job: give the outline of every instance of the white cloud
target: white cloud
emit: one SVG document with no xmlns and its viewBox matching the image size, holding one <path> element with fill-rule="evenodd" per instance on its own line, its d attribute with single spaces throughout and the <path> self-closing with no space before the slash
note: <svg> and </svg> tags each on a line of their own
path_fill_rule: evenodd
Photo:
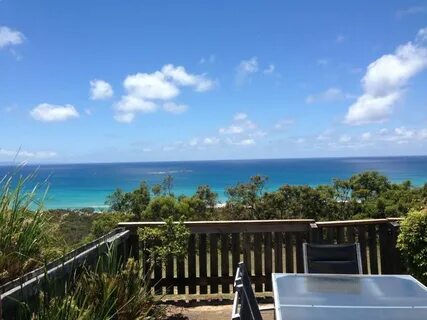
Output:
<svg viewBox="0 0 427 320">
<path fill-rule="evenodd" d="M 171 80 L 181 86 L 191 86 L 195 88 L 195 90 L 201 92 L 210 90 L 213 87 L 214 83 L 203 75 L 195 75 L 187 73 L 184 67 L 180 66 L 175 67 L 174 65 L 169 64 L 162 67 L 162 72 L 166 79 Z"/>
<path fill-rule="evenodd" d="M 173 102 L 168 102 L 164 104 L 163 105 L 164 110 L 171 113 L 178 114 L 185 112 L 188 108 L 188 106 L 186 105 L 181 104 L 177 104 Z"/>
<path fill-rule="evenodd" d="M 128 95 L 144 99 L 163 100 L 168 100 L 176 97 L 180 92 L 178 88 L 175 84 L 168 81 L 163 73 L 159 71 L 157 71 L 151 74 L 143 73 L 139 73 L 132 75 L 127 76 L 123 83 Z"/>
<path fill-rule="evenodd" d="M 134 113 L 138 112 L 149 113 L 153 112 L 157 110 L 157 106 L 154 102 L 142 99 L 142 98 L 137 97 L 135 96 L 130 95 L 126 96 L 123 96 L 121 100 L 116 104 L 116 110 L 120 112 L 129 113 Z"/>
<path fill-rule="evenodd" d="M 113 90 L 111 85 L 107 82 L 103 80 L 95 80 L 97 79 L 90 81 L 90 98 L 93 100 L 102 100 L 110 98 L 113 96 Z"/>
<path fill-rule="evenodd" d="M 215 145 L 219 143 L 220 141 L 220 139 L 216 137 L 207 137 L 203 139 L 203 144 L 208 145 Z"/>
<path fill-rule="evenodd" d="M 114 115 L 114 119 L 119 122 L 126 123 L 130 123 L 134 120 L 135 116 L 135 114 L 133 113 L 117 113 Z"/>
<path fill-rule="evenodd" d="M 8 27 L 4 26 L 0 26 L 0 49 L 9 46 L 17 45 L 21 44 L 24 40 L 24 36 L 21 32 L 11 29 Z"/>
<path fill-rule="evenodd" d="M 372 138 L 372 134 L 369 132 L 364 132 L 361 136 L 361 140 L 366 141 L 370 140 Z"/>
<path fill-rule="evenodd" d="M 122 96 L 120 101 L 115 104 L 116 113 L 115 120 L 122 122 L 132 122 L 138 112 L 142 113 L 153 112 L 157 110 L 156 100 L 168 101 L 162 105 L 165 111 L 173 113 L 180 113 L 185 111 L 188 107 L 184 105 L 180 105 L 170 101 L 180 95 L 180 87 L 191 87 L 197 92 L 203 92 L 212 89 L 214 85 L 213 81 L 209 79 L 204 75 L 189 74 L 184 67 L 167 64 L 162 67 L 160 71 L 156 71 L 152 73 L 139 73 L 127 76 L 123 83 L 126 93 Z"/>
<path fill-rule="evenodd" d="M 274 73 L 275 69 L 275 65 L 273 64 L 271 64 L 267 67 L 269 68 L 264 69 L 263 73 L 266 74 L 270 74 Z"/>
<path fill-rule="evenodd" d="M 253 57 L 247 60 L 242 60 L 239 64 L 236 70 L 236 83 L 239 84 L 243 84 L 248 78 L 251 74 L 257 73 L 259 69 L 257 57 Z"/>
<path fill-rule="evenodd" d="M 234 120 L 237 121 L 244 120 L 248 118 L 248 115 L 245 113 L 237 113 L 236 115 L 235 113 Z"/>
<path fill-rule="evenodd" d="M 343 144 L 349 143 L 352 139 L 350 136 L 346 135 L 343 135 L 339 137 L 339 142 Z"/>
<path fill-rule="evenodd" d="M 18 158 L 22 157 L 27 158 L 31 158 L 42 159 L 55 157 L 58 153 L 51 151 L 34 151 L 18 150 L 16 151 L 0 148 L 0 155 L 9 157 Z"/>
<path fill-rule="evenodd" d="M 341 100 L 348 98 L 351 98 L 351 95 L 344 93 L 341 89 L 333 87 L 329 88 L 323 92 L 317 94 L 311 95 L 308 96 L 305 100 L 306 103 L 309 104 L 320 102 L 329 102 Z"/>
<path fill-rule="evenodd" d="M 364 92 L 349 108 L 345 118 L 345 123 L 356 125 L 385 121 L 392 112 L 393 107 L 403 94 L 405 88 L 410 79 L 427 67 L 427 47 L 423 46 L 424 29 L 421 29 L 418 33 L 416 41 L 399 46 L 393 54 L 384 55 L 369 65 L 365 75 L 361 81 Z"/>
<path fill-rule="evenodd" d="M 306 141 L 305 138 L 299 138 L 295 140 L 295 143 L 300 144 L 304 143 Z"/>
<path fill-rule="evenodd" d="M 79 114 L 75 108 L 75 107 L 69 104 L 63 105 L 54 105 L 46 103 L 42 103 L 37 106 L 30 111 L 30 115 L 36 120 L 46 122 L 51 122 L 64 121 L 73 118 L 79 117 Z"/>
<path fill-rule="evenodd" d="M 234 121 L 233 122 L 230 126 L 221 128 L 219 129 L 219 133 L 221 134 L 232 135 L 241 134 L 256 129 L 256 125 L 249 119 L 248 118 L 247 114 L 243 113 L 238 113 L 233 117 Z"/>
</svg>

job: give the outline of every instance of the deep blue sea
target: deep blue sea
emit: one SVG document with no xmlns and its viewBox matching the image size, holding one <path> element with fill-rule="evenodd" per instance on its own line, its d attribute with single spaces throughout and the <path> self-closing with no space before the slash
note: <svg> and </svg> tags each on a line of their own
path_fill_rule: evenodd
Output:
<svg viewBox="0 0 427 320">
<path fill-rule="evenodd" d="M 160 182 L 166 174 L 172 175 L 174 179 L 173 192 L 177 195 L 182 194 L 189 195 L 194 193 L 198 185 L 207 184 L 218 193 L 220 201 L 226 201 L 224 190 L 238 182 L 245 182 L 252 176 L 257 174 L 264 175 L 269 177 L 266 190 L 271 191 L 284 184 L 315 186 L 321 184 L 330 184 L 333 178 L 347 178 L 356 173 L 367 170 L 376 170 L 386 175 L 394 182 L 409 180 L 415 185 L 422 185 L 427 182 L 427 156 L 415 157 L 392 157 L 346 158 L 293 159 L 257 160 L 196 161 L 176 162 L 73 164 L 27 165 L 20 170 L 20 175 L 25 175 L 37 171 L 36 181 L 49 181 L 49 191 L 44 205 L 49 208 L 70 208 L 93 207 L 98 209 L 103 207 L 106 196 L 119 187 L 127 191 L 134 190 L 143 179 L 151 185 Z M 13 166 L 2 165 L 0 169 L 0 178 L 17 168 Z"/>
</svg>

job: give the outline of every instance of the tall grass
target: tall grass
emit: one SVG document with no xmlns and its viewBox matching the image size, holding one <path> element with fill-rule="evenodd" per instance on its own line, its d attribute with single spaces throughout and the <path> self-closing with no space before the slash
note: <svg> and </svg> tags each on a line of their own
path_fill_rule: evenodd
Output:
<svg viewBox="0 0 427 320">
<path fill-rule="evenodd" d="M 164 319 L 165 315 L 164 308 L 155 303 L 150 290 L 148 275 L 143 273 L 140 263 L 130 258 L 125 264 L 118 260 L 113 250 L 108 252 L 107 257 L 101 256 L 94 268 L 86 267 L 77 276 L 70 279 L 64 296 L 51 297 L 49 289 L 40 295 L 40 301 L 38 310 L 32 312 L 28 310 L 24 319 L 41 320 L 52 320 L 56 319 L 73 320 L 108 320 L 112 319 L 123 320 L 157 320 Z"/>
<path fill-rule="evenodd" d="M 29 271 L 40 263 L 42 249 L 46 239 L 46 226 L 47 218 L 42 209 L 42 205 L 43 201 L 38 199 L 38 193 L 39 187 L 37 184 L 30 189 L 27 187 L 32 183 L 33 175 L 25 177 L 18 176 L 18 171 L 2 178 L 0 181 L 0 285 L 21 275 Z"/>
</svg>

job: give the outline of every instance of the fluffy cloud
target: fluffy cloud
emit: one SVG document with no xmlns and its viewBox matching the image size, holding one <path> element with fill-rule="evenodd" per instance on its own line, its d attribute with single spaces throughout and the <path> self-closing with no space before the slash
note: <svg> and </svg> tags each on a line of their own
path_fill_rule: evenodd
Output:
<svg viewBox="0 0 427 320">
<path fill-rule="evenodd" d="M 162 105 L 165 111 L 175 114 L 179 114 L 185 112 L 188 108 L 188 106 L 186 105 L 181 104 L 177 104 L 173 102 L 168 102 Z"/>
<path fill-rule="evenodd" d="M 42 103 L 37 106 L 30 111 L 30 115 L 36 120 L 46 122 L 51 122 L 64 121 L 70 119 L 79 117 L 79 114 L 75 108 L 75 107 L 69 104 L 63 105 L 54 105 L 46 103 Z"/>
<path fill-rule="evenodd" d="M 180 94 L 180 87 L 191 87 L 197 92 L 203 92 L 212 89 L 214 85 L 213 81 L 209 79 L 204 75 L 197 75 L 188 73 L 184 67 L 169 64 L 163 66 L 161 70 L 153 73 L 139 73 L 127 76 L 123 83 L 123 85 L 126 91 L 126 95 L 122 96 L 120 101 L 115 105 L 116 113 L 115 120 L 122 122 L 132 122 L 137 112 L 153 112 L 157 110 L 157 106 L 156 101 L 168 101 L 162 105 L 164 110 L 173 113 L 180 113 L 186 111 L 188 107 L 184 105 L 179 105 L 169 101 L 175 98 Z"/>
<path fill-rule="evenodd" d="M 93 80 L 91 81 L 90 82 L 90 98 L 93 100 L 102 100 L 110 98 L 113 96 L 113 90 L 111 85 L 107 82 L 103 80 Z"/>
<path fill-rule="evenodd" d="M 24 40 L 24 36 L 21 32 L 11 29 L 8 27 L 4 26 L 0 26 L 0 49 L 5 47 L 10 46 L 21 44 Z"/>
<path fill-rule="evenodd" d="M 305 100 L 306 103 L 309 104 L 321 102 L 329 102 L 341 100 L 348 98 L 351 98 L 351 95 L 344 93 L 341 89 L 333 87 L 329 88 L 323 92 L 317 94 L 311 95 L 308 96 Z"/>
<path fill-rule="evenodd" d="M 392 112 L 393 107 L 403 94 L 405 88 L 409 80 L 427 67 L 427 48 L 425 45 L 425 34 L 427 34 L 427 29 L 421 29 L 418 33 L 415 42 L 408 42 L 407 44 L 399 46 L 393 54 L 388 54 L 381 57 L 369 65 L 365 75 L 361 81 L 364 92 L 349 108 L 345 118 L 345 123 L 356 125 L 379 122 L 385 121 Z"/>
<path fill-rule="evenodd" d="M 50 151 L 32 151 L 20 150 L 16 151 L 0 148 L 0 156 L 4 156 L 16 158 L 22 158 L 22 157 L 26 158 L 30 158 L 43 159 L 55 157 L 57 155 L 56 152 Z"/>
</svg>

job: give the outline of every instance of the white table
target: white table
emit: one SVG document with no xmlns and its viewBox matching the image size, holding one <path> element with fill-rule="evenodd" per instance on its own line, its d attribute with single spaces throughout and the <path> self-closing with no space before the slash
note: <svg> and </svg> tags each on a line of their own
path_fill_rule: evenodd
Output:
<svg viewBox="0 0 427 320">
<path fill-rule="evenodd" d="M 411 276 L 405 275 L 335 275 L 313 274 L 289 274 L 273 273 L 272 278 L 276 317 L 277 320 L 413 320 L 427 320 L 427 288 Z"/>
</svg>

